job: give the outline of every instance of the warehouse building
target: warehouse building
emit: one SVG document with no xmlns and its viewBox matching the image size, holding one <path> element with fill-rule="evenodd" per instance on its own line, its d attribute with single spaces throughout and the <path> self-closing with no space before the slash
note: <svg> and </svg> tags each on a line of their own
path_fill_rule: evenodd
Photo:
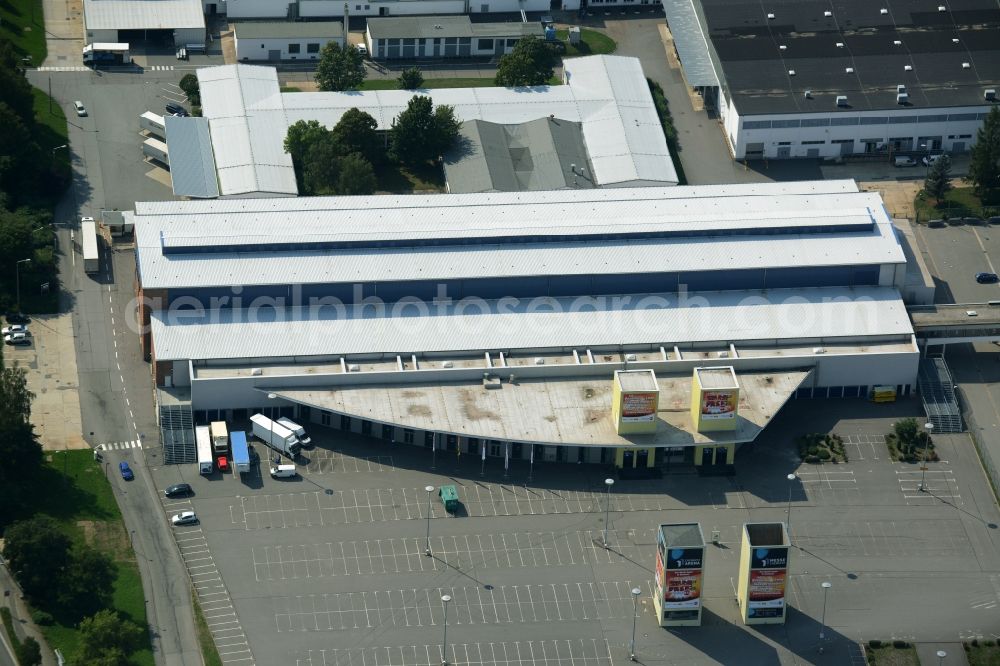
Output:
<svg viewBox="0 0 1000 666">
<path fill-rule="evenodd" d="M 196 420 L 245 419 L 250 410 L 286 411 L 304 420 L 419 445 L 490 455 L 641 465 L 654 464 L 671 450 L 700 464 L 730 465 L 736 445 L 753 440 L 789 398 L 865 397 L 878 384 L 908 395 L 914 386 L 920 355 L 900 292 L 908 280 L 905 254 L 878 194 L 859 192 L 852 180 L 774 184 L 412 196 L 340 197 L 138 203 L 129 221 L 134 222 L 143 343 L 158 385 L 191 406 Z M 716 381 L 710 371 L 694 382 L 698 368 L 730 368 L 734 379 Z M 632 383 L 614 373 L 639 370 L 653 373 Z"/>
<path fill-rule="evenodd" d="M 990 0 L 968 0 L 962 3 L 852 0 L 831 5 L 800 0 L 772 4 L 713 0 L 662 0 L 686 81 L 704 96 L 706 107 L 717 110 L 734 158 L 833 158 L 861 154 L 890 156 L 967 152 L 1000 87 L 1000 8 Z"/>
<path fill-rule="evenodd" d="M 237 61 L 267 61 L 272 62 L 296 60 L 318 60 L 323 47 L 331 41 L 344 46 L 344 31 L 342 22 L 242 22 L 234 25 L 234 38 Z"/>
<path fill-rule="evenodd" d="M 220 5 L 220 11 L 227 12 L 230 19 L 281 19 L 292 18 L 313 19 L 340 18 L 345 16 L 345 10 L 351 16 L 388 17 L 394 16 L 508 13 L 550 11 L 550 0 L 479 0 L 475 2 L 468 0 L 376 0 L 365 2 L 344 2 L 337 0 L 303 0 L 284 2 L 272 0 L 228 0 Z"/>
<path fill-rule="evenodd" d="M 395 90 L 299 93 L 281 93 L 275 69 L 249 65 L 231 65 L 197 69 L 204 118 L 208 118 L 221 196 L 231 197 L 292 196 L 298 194 L 291 157 L 283 150 L 289 124 L 313 119 L 332 129 L 349 109 L 357 108 L 374 116 L 379 130 L 387 131 L 415 94 L 430 96 L 435 104 L 453 105 L 457 117 L 464 122 L 480 120 L 506 125 L 524 123 L 544 118 L 579 123 L 589 159 L 589 178 L 601 187 L 634 187 L 676 185 L 678 178 L 639 59 L 613 56 L 592 56 L 567 60 L 564 66 L 564 85 L 527 88 L 462 88 L 413 91 Z"/>
<path fill-rule="evenodd" d="M 83 11 L 86 44 L 101 43 L 121 43 L 161 45 L 173 47 L 180 47 L 192 44 L 204 44 L 206 40 L 206 26 L 203 6 L 201 0 L 84 0 Z"/>
<path fill-rule="evenodd" d="M 426 16 L 415 17 L 372 18 L 368 20 L 365 35 L 366 45 L 373 58 L 390 60 L 401 59 L 501 56 L 512 51 L 518 40 L 528 36 L 543 37 L 543 30 L 540 22 L 473 23 L 468 16 Z"/>
</svg>

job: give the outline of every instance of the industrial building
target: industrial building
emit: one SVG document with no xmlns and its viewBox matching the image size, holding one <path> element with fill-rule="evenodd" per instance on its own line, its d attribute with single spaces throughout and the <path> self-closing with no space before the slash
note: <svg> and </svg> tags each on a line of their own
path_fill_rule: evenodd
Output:
<svg viewBox="0 0 1000 666">
<path fill-rule="evenodd" d="M 564 85 L 523 88 L 462 88 L 413 91 L 399 90 L 298 93 L 281 93 L 275 69 L 249 65 L 230 65 L 197 69 L 204 118 L 209 120 L 211 146 L 199 148 L 213 152 L 220 195 L 246 197 L 294 196 L 298 193 L 291 157 L 283 149 L 288 126 L 297 121 L 315 120 L 332 129 L 346 112 L 354 107 L 373 115 L 380 130 L 387 130 L 415 94 L 430 96 L 435 104 L 453 105 L 457 117 L 464 122 L 481 120 L 502 124 L 519 124 L 544 118 L 579 123 L 589 159 L 588 177 L 602 187 L 631 187 L 676 185 L 678 178 L 639 59 L 613 56 L 591 56 L 567 60 L 564 66 Z M 198 187 L 190 196 L 201 196 L 206 187 Z"/>
<path fill-rule="evenodd" d="M 408 59 L 431 58 L 501 56 L 511 51 L 519 39 L 529 36 L 543 38 L 543 28 L 539 22 L 525 22 L 473 23 L 468 16 L 425 16 L 411 17 L 373 18 L 367 20 L 365 39 L 369 53 L 376 59 Z"/>
<path fill-rule="evenodd" d="M 778 3 L 719 0 L 662 0 L 686 82 L 703 95 L 706 107 L 717 110 L 729 147 L 735 158 L 836 158 L 860 154 L 890 157 L 897 154 L 960 153 L 968 151 L 1000 88 L 1000 8 L 991 0 L 967 0 L 960 3 L 850 0 L 832 5 L 799 0 Z"/>
<path fill-rule="evenodd" d="M 345 12 L 351 16 L 387 17 L 392 16 L 508 13 L 549 11 L 551 7 L 549 0 L 479 0 L 475 2 L 468 0 L 372 0 L 364 2 L 342 2 L 335 0 L 299 0 L 295 2 L 277 2 L 273 0 L 228 0 L 219 7 L 232 19 L 254 19 L 277 18 L 308 19 L 339 18 L 345 16 Z"/>
<path fill-rule="evenodd" d="M 708 467 L 728 467 L 738 444 L 754 440 L 789 398 L 866 397 L 875 385 L 909 395 L 916 381 L 920 353 L 901 293 L 909 282 L 906 255 L 878 194 L 859 192 L 853 180 L 742 185 L 408 196 L 286 198 L 138 203 L 126 221 L 134 223 L 143 346 L 164 400 L 188 406 L 197 422 L 247 418 L 252 409 L 296 415 L 299 419 L 430 448 L 515 458 L 614 463 L 628 470 L 652 466 L 672 454 Z"/>
<path fill-rule="evenodd" d="M 234 38 L 237 61 L 268 61 L 272 62 L 296 60 L 318 60 L 323 47 L 331 41 L 344 46 L 344 32 L 343 23 L 338 21 L 325 22 L 242 22 L 234 25 Z"/>
<path fill-rule="evenodd" d="M 202 0 L 83 0 L 83 16 L 86 44 L 101 43 L 149 43 L 180 47 L 190 44 L 204 44 L 206 40 L 206 25 Z"/>
</svg>

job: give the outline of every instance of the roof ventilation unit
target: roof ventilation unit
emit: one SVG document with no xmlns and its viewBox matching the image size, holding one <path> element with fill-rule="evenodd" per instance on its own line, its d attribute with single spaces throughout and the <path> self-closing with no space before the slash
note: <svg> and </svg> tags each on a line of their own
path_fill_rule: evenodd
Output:
<svg viewBox="0 0 1000 666">
<path fill-rule="evenodd" d="M 846 67 L 845 69 L 845 73 L 851 74 L 852 73 L 855 71 L 853 67 Z"/>
<path fill-rule="evenodd" d="M 832 17 L 832 11 L 831 11 L 828 10 L 823 12 L 824 17 Z"/>
<path fill-rule="evenodd" d="M 449 369 L 454 367 L 454 365 L 452 361 L 445 361 L 441 364 L 443 368 Z"/>
<path fill-rule="evenodd" d="M 971 65 L 969 62 L 963 62 L 962 65 L 961 65 L 963 69 L 970 69 Z"/>
<path fill-rule="evenodd" d="M 812 91 L 808 89 L 804 91 L 804 97 L 807 99 L 812 99 Z"/>
<path fill-rule="evenodd" d="M 939 5 L 937 8 L 938 12 L 946 12 L 947 10 L 946 6 L 943 5 Z"/>
<path fill-rule="evenodd" d="M 768 20 L 774 20 L 775 18 L 775 14 L 771 13 L 767 13 L 767 15 L 766 15 Z"/>
<path fill-rule="evenodd" d="M 836 48 L 844 48 L 844 43 L 842 42 L 836 42 L 835 44 Z"/>
<path fill-rule="evenodd" d="M 958 38 L 952 38 L 952 43 L 957 44 L 961 43 L 960 42 L 960 39 Z"/>
<path fill-rule="evenodd" d="M 781 45 L 779 45 L 779 50 L 783 51 L 787 50 L 787 46 L 783 44 Z"/>
<path fill-rule="evenodd" d="M 912 71 L 913 67 L 910 65 L 904 65 L 904 71 L 908 71 L 906 72 Z"/>
<path fill-rule="evenodd" d="M 896 97 L 896 101 L 898 105 L 904 105 L 908 104 L 908 93 L 903 92 L 897 93 Z"/>
<path fill-rule="evenodd" d="M 360 370 L 360 365 L 356 364 L 349 364 L 347 368 L 349 373 L 350 372 L 359 372 Z"/>
<path fill-rule="evenodd" d="M 813 351 L 813 354 L 825 354 L 826 352 L 825 348 L 821 347 L 814 347 L 812 351 Z"/>
<path fill-rule="evenodd" d="M 632 353 L 630 353 L 625 355 L 625 360 L 628 362 L 634 362 L 638 359 L 637 358 L 636 354 Z"/>
<path fill-rule="evenodd" d="M 984 99 L 987 101 L 996 101 L 997 97 L 997 93 L 996 89 L 986 89 L 984 92 Z"/>
<path fill-rule="evenodd" d="M 788 75 L 791 76 L 795 76 L 796 74 L 795 70 L 794 69 L 790 69 L 789 71 L 788 69 Z"/>
<path fill-rule="evenodd" d="M 906 86 L 903 84 L 898 84 L 897 87 L 897 94 L 906 92 Z"/>
<path fill-rule="evenodd" d="M 893 43 L 894 46 L 901 46 L 902 44 L 901 40 L 894 40 Z"/>
<path fill-rule="evenodd" d="M 836 98 L 836 106 L 841 107 L 848 107 L 848 99 L 846 95 L 837 95 Z"/>
<path fill-rule="evenodd" d="M 536 357 L 534 360 L 534 365 L 539 366 L 544 365 L 545 363 L 545 358 L 541 357 Z"/>
<path fill-rule="evenodd" d="M 883 15 L 887 15 L 889 12 L 887 8 L 881 8 L 880 10 L 880 14 Z"/>
</svg>

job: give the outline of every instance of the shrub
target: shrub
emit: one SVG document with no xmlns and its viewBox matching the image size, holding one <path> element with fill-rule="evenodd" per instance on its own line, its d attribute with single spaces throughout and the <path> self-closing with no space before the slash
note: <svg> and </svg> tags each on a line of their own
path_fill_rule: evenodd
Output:
<svg viewBox="0 0 1000 666">
<path fill-rule="evenodd" d="M 805 458 L 805 462 L 811 464 L 817 464 L 821 462 L 820 458 L 816 455 L 810 455 Z"/>
<path fill-rule="evenodd" d="M 979 639 L 976 638 L 972 639 L 971 643 L 973 647 L 978 647 L 979 645 L 978 640 Z"/>
<path fill-rule="evenodd" d="M 906 641 L 902 640 L 894 640 L 892 644 L 895 649 L 905 649 L 909 647 L 909 645 Z"/>
<path fill-rule="evenodd" d="M 996 643 L 992 640 L 988 639 L 983 642 L 984 647 L 993 647 Z"/>
<path fill-rule="evenodd" d="M 34 609 L 31 613 L 31 618 L 33 622 L 39 625 L 46 626 L 53 624 L 54 620 L 53 616 L 49 613 L 42 610 Z"/>
<path fill-rule="evenodd" d="M 882 647 L 882 643 L 880 640 L 876 639 L 871 639 L 873 640 L 869 640 L 868 644 L 870 648 L 875 649 Z"/>
<path fill-rule="evenodd" d="M 819 459 L 824 460 L 829 460 L 832 456 L 830 451 L 826 449 L 820 449 L 816 455 Z"/>
<path fill-rule="evenodd" d="M 813 445 L 808 447 L 808 454 L 814 456 L 818 455 L 820 448 L 817 446 Z"/>
</svg>

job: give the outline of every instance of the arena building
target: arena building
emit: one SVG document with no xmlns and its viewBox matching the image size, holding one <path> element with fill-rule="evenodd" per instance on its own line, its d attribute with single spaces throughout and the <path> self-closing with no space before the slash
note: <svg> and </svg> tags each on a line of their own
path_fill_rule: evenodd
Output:
<svg viewBox="0 0 1000 666">
<path fill-rule="evenodd" d="M 906 255 L 878 194 L 859 192 L 853 180 L 742 185 L 442 195 L 188 201 L 138 203 L 133 214 L 143 345 L 163 396 L 191 408 L 196 423 L 225 418 L 241 423 L 257 410 L 432 448 L 475 454 L 619 464 L 623 468 L 654 466 L 671 454 L 711 467 L 728 467 L 738 444 L 754 440 L 789 398 L 866 397 L 875 385 L 908 395 L 916 382 L 920 354 L 901 294 L 909 279 Z"/>
</svg>

